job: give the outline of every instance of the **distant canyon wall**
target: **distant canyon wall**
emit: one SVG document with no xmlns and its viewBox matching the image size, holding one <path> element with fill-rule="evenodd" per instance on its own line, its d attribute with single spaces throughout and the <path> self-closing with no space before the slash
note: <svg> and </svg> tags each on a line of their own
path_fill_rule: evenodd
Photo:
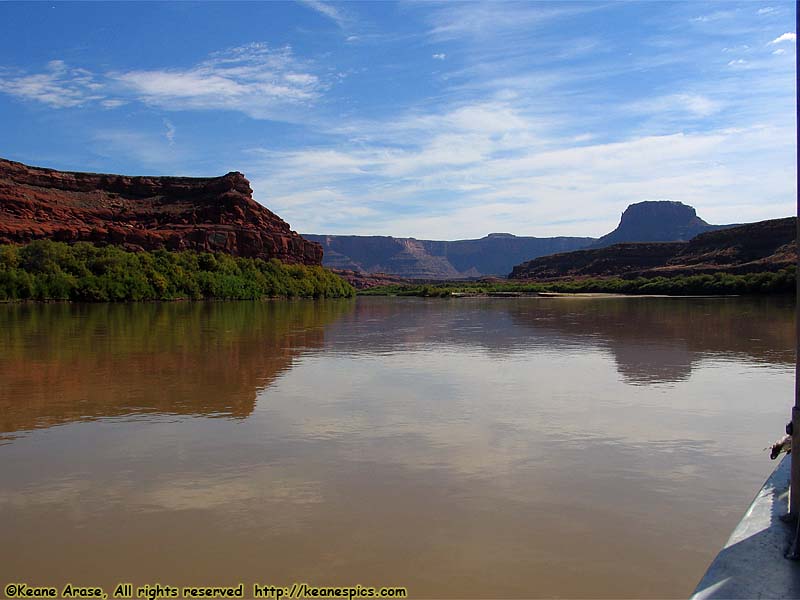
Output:
<svg viewBox="0 0 800 600">
<path fill-rule="evenodd" d="M 412 238 L 399 238 L 384 236 L 348 236 L 303 234 L 305 238 L 320 243 L 324 250 L 323 264 L 327 267 L 365 274 L 383 273 L 400 277 L 424 279 L 461 279 L 491 275 L 505 276 L 515 264 L 532 257 L 573 250 L 587 246 L 595 240 L 587 237 L 557 237 L 551 238 L 517 237 L 510 234 L 492 234 L 481 239 L 449 241 L 419 240 Z"/>
<path fill-rule="evenodd" d="M 600 248 L 624 242 L 686 241 L 701 233 L 727 227 L 727 225 L 711 225 L 699 217 L 693 207 L 675 201 L 646 201 L 630 205 L 622 214 L 619 225 L 615 230 L 599 238 L 583 237 L 555 237 L 549 238 L 519 237 L 506 233 L 496 233 L 480 239 L 449 241 L 438 241 L 380 236 L 303 235 L 309 239 L 319 242 L 324 248 L 324 264 L 329 267 L 367 275 L 381 273 L 397 277 L 424 279 L 453 279 L 489 276 L 505 277 L 515 266 L 539 257 L 568 252 L 584 248 Z M 663 248 L 652 252 L 663 253 Z"/>
</svg>

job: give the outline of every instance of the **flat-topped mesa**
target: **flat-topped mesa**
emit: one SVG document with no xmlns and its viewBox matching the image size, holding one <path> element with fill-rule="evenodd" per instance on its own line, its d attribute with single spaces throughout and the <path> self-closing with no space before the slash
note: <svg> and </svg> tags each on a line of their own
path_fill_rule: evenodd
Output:
<svg viewBox="0 0 800 600">
<path fill-rule="evenodd" d="M 23 243 L 42 238 L 68 242 L 87 241 L 99 244 L 115 244 L 134 251 L 159 249 L 222 252 L 244 257 L 277 258 L 288 263 L 319 265 L 322 260 L 322 246 L 303 238 L 278 216 L 253 200 L 249 182 L 242 173 L 236 172 L 213 178 L 125 176 L 121 175 L 55 171 L 0 159 L 0 243 Z"/>
<path fill-rule="evenodd" d="M 710 224 L 698 217 L 694 208 L 677 201 L 645 201 L 629 205 L 622 214 L 618 228 L 600 238 L 590 247 L 603 247 L 626 242 L 651 242 L 686 241 L 701 233 L 724 227 Z"/>
</svg>

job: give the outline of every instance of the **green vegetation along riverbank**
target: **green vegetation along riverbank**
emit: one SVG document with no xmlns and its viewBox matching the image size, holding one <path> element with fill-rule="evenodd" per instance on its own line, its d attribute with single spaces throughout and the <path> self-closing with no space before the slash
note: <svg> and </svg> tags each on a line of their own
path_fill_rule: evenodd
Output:
<svg viewBox="0 0 800 600">
<path fill-rule="evenodd" d="M 704 274 L 684 276 L 624 279 L 620 278 L 591 278 L 550 282 L 463 282 L 389 285 L 360 290 L 358 295 L 387 295 L 433 297 L 554 293 L 601 293 L 643 295 L 711 295 L 795 293 L 795 267 L 775 271 L 736 275 L 727 273 Z"/>
<path fill-rule="evenodd" d="M 193 299 L 219 299 L 232 300 L 303 297 L 313 298 L 332 297 L 350 297 L 356 294 L 354 288 L 335 274 L 320 266 L 289 265 L 274 259 L 270 261 L 190 251 L 172 252 L 166 250 L 130 252 L 114 246 L 97 247 L 89 243 L 77 243 L 73 245 L 40 239 L 23 246 L 0 245 L 0 301 L 35 300 L 43 301 L 60 300 L 101 302 Z"/>
</svg>

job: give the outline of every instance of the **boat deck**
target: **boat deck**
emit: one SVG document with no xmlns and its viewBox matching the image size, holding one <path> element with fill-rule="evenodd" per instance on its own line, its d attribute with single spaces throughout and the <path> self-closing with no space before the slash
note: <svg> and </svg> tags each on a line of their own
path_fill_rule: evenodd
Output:
<svg viewBox="0 0 800 600">
<path fill-rule="evenodd" d="M 741 521 L 696 588 L 692 599 L 753 599 L 757 598 L 800 599 L 800 562 L 787 560 L 784 556 L 790 545 L 795 529 L 794 525 L 785 522 L 780 518 L 787 513 L 791 462 L 789 458 L 784 458 L 759 492 Z"/>
</svg>

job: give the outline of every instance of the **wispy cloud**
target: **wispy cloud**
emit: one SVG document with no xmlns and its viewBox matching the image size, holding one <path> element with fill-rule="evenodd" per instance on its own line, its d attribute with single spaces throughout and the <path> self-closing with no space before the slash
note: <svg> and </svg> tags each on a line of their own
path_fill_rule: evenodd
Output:
<svg viewBox="0 0 800 600">
<path fill-rule="evenodd" d="M 0 70 L 0 92 L 14 96 L 20 99 L 33 101 L 47 105 L 54 108 L 70 108 L 104 100 L 103 84 L 98 82 L 94 75 L 85 69 L 71 67 L 61 60 L 53 60 L 48 63 L 44 72 L 35 74 L 16 74 Z"/>
<path fill-rule="evenodd" d="M 445 60 L 446 58 L 446 54 L 444 53 L 436 53 L 432 55 L 432 58 L 438 60 Z"/>
<path fill-rule="evenodd" d="M 113 73 L 109 77 L 128 88 L 133 95 L 143 102 L 171 110 L 208 110 L 217 109 L 241 111 L 255 118 L 275 118 L 279 109 L 310 102 L 317 98 L 324 86 L 316 75 L 309 73 L 293 55 L 289 47 L 273 49 L 265 44 L 253 43 L 216 54 L 207 60 L 189 69 L 143 70 Z"/>
<path fill-rule="evenodd" d="M 98 104 L 107 109 L 115 109 L 134 100 L 169 110 L 226 110 L 239 111 L 257 119 L 280 119 L 287 116 L 293 108 L 307 106 L 318 98 L 326 87 L 322 80 L 294 55 L 290 47 L 272 48 L 262 43 L 252 43 L 213 54 L 193 67 L 161 69 L 118 71 L 96 74 L 81 68 L 70 67 L 62 61 L 50 61 L 43 73 L 23 74 L 0 71 L 0 92 L 59 108 Z"/>
<path fill-rule="evenodd" d="M 730 19 L 736 15 L 736 11 L 732 10 L 722 10 L 720 11 L 716 11 L 712 13 L 707 14 L 698 16 L 691 19 L 693 22 L 702 23 L 706 23 Z"/>
<path fill-rule="evenodd" d="M 428 18 L 431 25 L 429 35 L 438 40 L 445 40 L 467 37 L 488 38 L 500 32 L 530 32 L 530 28 L 542 25 L 553 20 L 600 9 L 603 6 L 583 4 L 553 6 L 542 3 L 484 2 L 448 2 L 431 11 Z"/>
<path fill-rule="evenodd" d="M 642 100 L 629 104 L 627 108 L 638 113 L 649 113 L 663 115 L 677 113 L 682 116 L 690 116 L 696 118 L 703 118 L 717 113 L 721 108 L 720 103 L 700 94 L 672 94 L 664 96 Z"/>
</svg>

